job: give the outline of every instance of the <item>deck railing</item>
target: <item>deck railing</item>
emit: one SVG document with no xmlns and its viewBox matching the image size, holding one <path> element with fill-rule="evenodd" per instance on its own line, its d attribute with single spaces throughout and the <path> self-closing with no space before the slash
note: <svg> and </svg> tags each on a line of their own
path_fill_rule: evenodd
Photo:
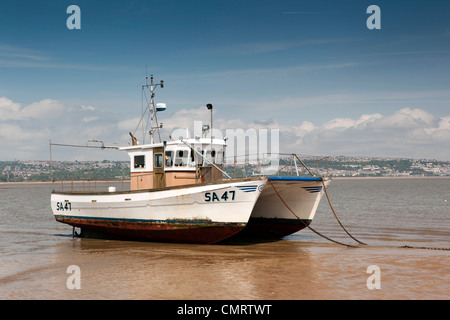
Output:
<svg viewBox="0 0 450 320">
<path fill-rule="evenodd" d="M 86 191 L 93 192 L 99 192 L 110 191 L 108 192 L 117 191 L 126 191 L 130 190 L 130 179 L 101 179 L 97 180 L 89 179 L 84 180 L 63 180 L 53 181 L 53 188 L 55 191 L 59 191 L 82 192 Z"/>
</svg>

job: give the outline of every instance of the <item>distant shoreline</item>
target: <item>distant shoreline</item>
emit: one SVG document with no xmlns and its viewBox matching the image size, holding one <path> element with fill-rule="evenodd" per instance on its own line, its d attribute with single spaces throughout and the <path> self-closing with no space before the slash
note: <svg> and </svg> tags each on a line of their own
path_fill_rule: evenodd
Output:
<svg viewBox="0 0 450 320">
<path fill-rule="evenodd" d="M 357 180 L 370 179 L 374 180 L 385 179 L 450 179 L 450 176 L 393 176 L 391 177 L 329 177 L 333 180 Z M 42 185 L 61 184 L 61 181 L 49 182 L 51 181 L 23 181 L 19 182 L 0 182 L 0 185 L 23 185 L 27 184 L 32 185 L 30 184 Z M 122 180 L 96 180 L 97 181 L 92 180 L 90 183 L 92 184 L 96 183 L 99 184 L 103 183 L 106 184 L 107 182 L 114 183 L 121 183 Z M 76 184 L 81 184 L 83 183 L 88 184 L 89 182 L 87 181 L 74 180 L 73 183 Z M 70 180 L 64 180 L 64 184 L 70 184 L 73 182 Z M 123 180 L 123 183 L 129 183 L 131 180 Z"/>
<path fill-rule="evenodd" d="M 0 182 L 0 185 L 14 185 L 29 184 L 44 185 L 48 184 L 49 185 L 53 184 L 57 185 L 56 184 L 60 185 L 63 181 L 57 181 L 53 182 L 49 181 L 22 181 L 18 182 Z M 122 183 L 122 180 L 92 180 L 91 179 L 90 184 L 94 185 L 95 183 L 100 184 L 105 184 L 109 182 L 112 183 Z M 77 184 L 89 184 L 89 181 L 83 180 L 64 180 L 64 185 L 68 185 L 72 183 Z M 129 180 L 123 180 L 124 183 L 128 183 L 131 181 Z"/>
<path fill-rule="evenodd" d="M 23 181 L 19 182 L 0 182 L 0 185 L 12 185 L 29 184 L 52 184 L 52 182 L 38 181 Z"/>
<path fill-rule="evenodd" d="M 449 179 L 450 177 L 450 176 L 393 176 L 391 177 L 331 177 L 331 179 L 336 180 L 350 180 L 355 179 L 353 180 L 366 179 Z"/>
</svg>

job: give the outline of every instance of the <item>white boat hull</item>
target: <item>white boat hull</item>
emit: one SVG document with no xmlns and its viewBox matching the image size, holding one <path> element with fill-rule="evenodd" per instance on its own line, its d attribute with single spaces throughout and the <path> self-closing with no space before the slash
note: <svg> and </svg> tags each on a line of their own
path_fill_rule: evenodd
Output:
<svg viewBox="0 0 450 320">
<path fill-rule="evenodd" d="M 114 237 L 151 241 L 201 243 L 214 243 L 229 237 L 239 232 L 246 226 L 254 206 L 267 180 L 266 178 L 247 180 L 236 180 L 211 184 L 195 185 L 180 187 L 173 187 L 150 190 L 119 192 L 53 192 L 51 196 L 51 206 L 56 220 L 80 228 L 84 231 L 99 233 Z"/>
<path fill-rule="evenodd" d="M 249 222 L 244 230 L 235 237 L 245 238 L 268 239 L 281 238 L 301 230 L 311 223 L 314 218 L 319 204 L 324 192 L 321 178 L 287 177 L 271 177 L 266 185 L 253 210 Z M 324 180 L 325 186 L 329 184 L 331 180 Z"/>
</svg>

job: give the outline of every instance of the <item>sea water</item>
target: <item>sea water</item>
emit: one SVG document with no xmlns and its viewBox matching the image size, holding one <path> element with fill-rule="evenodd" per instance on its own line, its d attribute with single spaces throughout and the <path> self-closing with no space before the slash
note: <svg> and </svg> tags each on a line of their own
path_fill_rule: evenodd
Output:
<svg viewBox="0 0 450 320">
<path fill-rule="evenodd" d="M 353 237 L 368 245 L 360 245 L 349 236 L 338 223 L 324 195 L 311 227 L 327 237 L 345 245 L 334 243 L 307 229 L 276 241 L 269 242 L 207 245 L 154 243 L 77 238 L 72 238 L 72 227 L 55 221 L 50 207 L 51 184 L 0 184 L 0 299 L 225 299 L 299 300 L 304 299 L 439 299 L 446 300 L 450 298 L 450 250 L 450 236 L 450 178 L 413 178 L 403 179 L 388 178 L 384 179 L 334 179 L 328 189 L 331 204 L 340 222 Z"/>
</svg>

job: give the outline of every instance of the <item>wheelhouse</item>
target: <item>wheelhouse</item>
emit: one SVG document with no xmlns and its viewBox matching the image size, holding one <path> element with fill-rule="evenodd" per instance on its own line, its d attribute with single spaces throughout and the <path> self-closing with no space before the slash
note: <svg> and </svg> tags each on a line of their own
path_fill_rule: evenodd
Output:
<svg viewBox="0 0 450 320">
<path fill-rule="evenodd" d="M 126 151 L 130 157 L 131 190 L 139 190 L 201 183 L 215 180 L 222 179 L 222 174 L 221 169 L 224 163 L 225 141 L 220 139 L 212 139 L 201 138 L 199 139 L 190 139 L 143 145 L 137 145 L 119 148 L 121 150 Z"/>
</svg>

